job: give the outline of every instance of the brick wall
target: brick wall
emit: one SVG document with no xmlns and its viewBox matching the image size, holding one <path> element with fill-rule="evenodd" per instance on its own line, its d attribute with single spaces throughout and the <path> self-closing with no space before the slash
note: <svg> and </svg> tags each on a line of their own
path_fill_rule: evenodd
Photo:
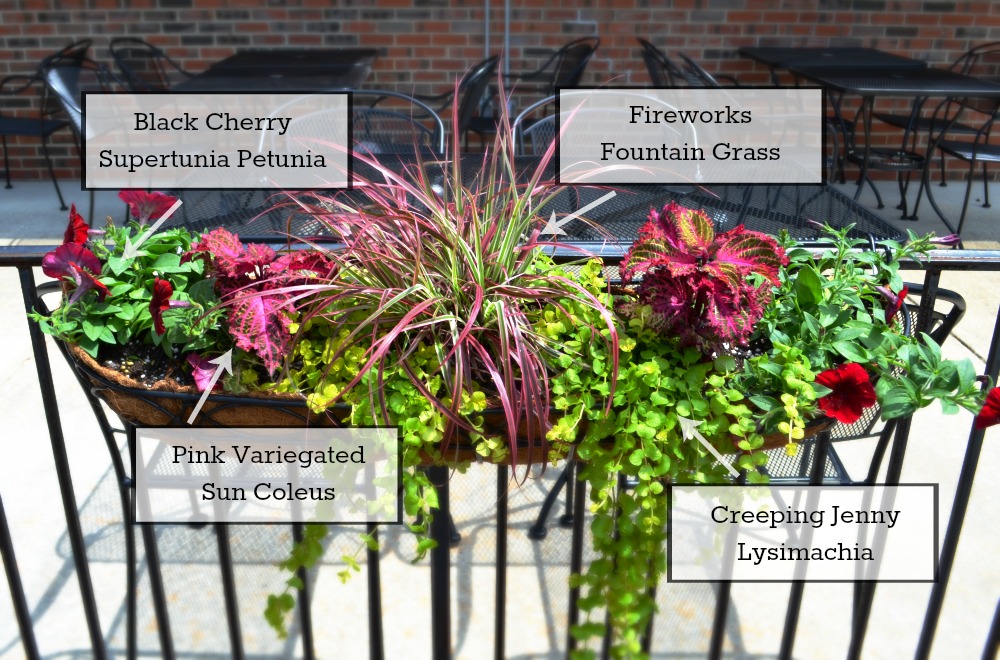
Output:
<svg viewBox="0 0 1000 660">
<path fill-rule="evenodd" d="M 486 0 L 61 0 L 0 0 L 0 75 L 31 72 L 41 58 L 74 40 L 90 37 L 94 42 L 93 58 L 110 63 L 107 44 L 114 36 L 140 37 L 160 46 L 195 73 L 241 48 L 366 46 L 381 51 L 367 86 L 407 92 L 443 91 L 466 68 L 483 58 L 486 44 Z M 745 83 L 767 83 L 767 70 L 737 56 L 736 49 L 746 45 L 865 45 L 946 65 L 972 45 L 1000 39 L 1000 2 L 893 0 L 578 0 L 553 7 L 549 0 L 512 0 L 510 49 L 511 71 L 533 70 L 557 47 L 575 37 L 598 34 L 603 41 L 584 78 L 585 84 L 645 85 L 649 82 L 634 37 L 646 37 L 668 52 L 682 51 L 703 62 L 708 70 L 735 74 Z M 45 177 L 37 142 L 21 141 L 11 145 L 11 169 L 15 178 Z M 489 51 L 499 53 L 503 46 L 503 0 L 489 0 Z M 56 148 L 59 176 L 78 177 L 75 151 L 64 136 Z"/>
</svg>

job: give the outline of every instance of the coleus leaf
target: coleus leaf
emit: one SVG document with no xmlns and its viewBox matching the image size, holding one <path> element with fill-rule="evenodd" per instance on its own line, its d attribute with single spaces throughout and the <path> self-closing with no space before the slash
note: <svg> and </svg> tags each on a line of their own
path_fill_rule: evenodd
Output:
<svg viewBox="0 0 1000 660">
<path fill-rule="evenodd" d="M 288 298 L 281 294 L 257 294 L 242 296 L 233 303 L 229 316 L 229 329 L 236 342 L 238 348 L 255 353 L 262 361 L 269 373 L 273 374 L 280 366 L 284 357 L 288 351 L 290 321 L 283 308 Z"/>
</svg>

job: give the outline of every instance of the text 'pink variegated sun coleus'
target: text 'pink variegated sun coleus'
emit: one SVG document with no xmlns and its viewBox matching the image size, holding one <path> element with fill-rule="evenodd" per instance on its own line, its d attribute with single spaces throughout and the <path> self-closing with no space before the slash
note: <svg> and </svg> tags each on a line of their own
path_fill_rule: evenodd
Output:
<svg viewBox="0 0 1000 660">
<path fill-rule="evenodd" d="M 648 304 L 652 309 L 651 320 L 656 330 L 678 337 L 683 345 L 695 345 L 710 351 L 724 345 L 744 345 L 770 299 L 772 285 L 778 285 L 778 268 L 788 262 L 784 252 L 770 236 L 740 226 L 717 235 L 711 221 L 704 212 L 687 209 L 672 202 L 659 211 L 651 211 L 649 220 L 640 230 L 638 239 L 626 254 L 619 269 L 625 282 L 641 278 L 636 290 L 637 301 L 624 303 L 618 310 L 629 317 Z M 761 277 L 751 280 L 753 273 Z"/>
</svg>

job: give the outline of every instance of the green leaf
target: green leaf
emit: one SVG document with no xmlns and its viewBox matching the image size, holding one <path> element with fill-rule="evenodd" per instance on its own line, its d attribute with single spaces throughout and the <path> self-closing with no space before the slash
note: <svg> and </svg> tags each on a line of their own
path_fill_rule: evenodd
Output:
<svg viewBox="0 0 1000 660">
<path fill-rule="evenodd" d="M 118 256 L 110 256 L 107 262 L 107 265 L 116 276 L 119 276 L 131 267 L 135 260 L 134 258 L 125 259 Z"/>
<path fill-rule="evenodd" d="M 753 395 L 748 398 L 755 406 L 765 413 L 777 407 L 782 407 L 779 401 L 772 397 L 763 395 Z"/>
<path fill-rule="evenodd" d="M 864 348 L 854 343 L 845 341 L 838 341 L 833 344 L 834 349 L 842 356 L 850 361 L 860 363 L 864 363 L 869 361 L 871 356 Z"/>
<path fill-rule="evenodd" d="M 823 279 L 812 266 L 804 266 L 797 274 L 793 288 L 794 294 L 800 305 L 814 305 L 818 303 L 822 300 L 822 293 Z"/>
<path fill-rule="evenodd" d="M 82 328 L 85 335 L 88 339 L 96 342 L 101 336 L 106 327 L 103 323 L 97 324 L 85 319 L 82 323 Z"/>
</svg>

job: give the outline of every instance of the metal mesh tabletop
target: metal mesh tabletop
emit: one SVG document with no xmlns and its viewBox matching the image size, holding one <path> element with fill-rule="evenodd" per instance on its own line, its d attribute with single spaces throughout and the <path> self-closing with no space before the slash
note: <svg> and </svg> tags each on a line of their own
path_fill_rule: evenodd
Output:
<svg viewBox="0 0 1000 660">
<path fill-rule="evenodd" d="M 738 50 L 740 55 L 759 62 L 773 68 L 786 69 L 799 66 L 818 67 L 849 67 L 853 68 L 872 67 L 884 67 L 888 66 L 921 69 L 927 66 L 926 62 L 890 53 L 873 48 L 851 47 L 743 47 Z"/>
<path fill-rule="evenodd" d="M 376 49 L 287 49 L 283 50 L 249 50 L 239 52 L 218 62 L 202 73 L 173 87 L 178 91 L 241 91 L 282 90 L 313 90 L 357 87 L 366 80 L 377 54 Z"/>
<path fill-rule="evenodd" d="M 606 187 L 566 186 L 539 215 L 569 214 L 614 190 L 617 196 L 585 214 L 591 224 L 574 219 L 562 227 L 567 235 L 558 237 L 561 242 L 583 243 L 599 252 L 614 255 L 637 238 L 638 230 L 647 219 L 652 208 L 659 208 L 672 201 L 688 208 L 705 210 L 721 232 L 743 223 L 747 228 L 774 235 L 786 229 L 793 238 L 803 243 L 815 242 L 820 234 L 810 220 L 842 227 L 855 224 L 854 235 L 864 238 L 870 236 L 877 241 L 902 239 L 900 231 L 838 191 L 826 185 L 723 185 L 715 186 L 645 185 Z M 202 231 L 221 226 L 238 233 L 243 240 L 268 241 L 282 240 L 285 236 L 308 237 L 331 236 L 319 219 L 291 201 L 289 195 L 280 191 L 176 191 L 185 203 L 170 222 L 193 230 Z M 357 202 L 363 200 L 359 190 L 333 190 L 317 194 L 303 193 L 298 197 L 315 202 L 317 197 L 336 197 Z M 473 185 L 482 167 L 481 157 L 471 156 L 461 161 L 465 185 Z M 515 165 L 519 178 L 526 181 L 539 162 L 536 157 L 517 158 Z M 424 163 L 424 170 L 433 182 L 442 181 L 445 163 Z M 363 165 L 355 164 L 355 176 L 376 179 Z M 401 157 L 393 167 L 397 171 L 417 165 Z M 553 180 L 549 169 L 543 173 L 543 180 Z"/>
<path fill-rule="evenodd" d="M 795 74 L 835 91 L 869 97 L 882 96 L 1000 97 L 1000 84 L 991 80 L 964 75 L 950 70 L 931 68 L 920 69 L 910 68 L 891 68 L 879 69 L 794 66 L 790 70 Z"/>
</svg>

